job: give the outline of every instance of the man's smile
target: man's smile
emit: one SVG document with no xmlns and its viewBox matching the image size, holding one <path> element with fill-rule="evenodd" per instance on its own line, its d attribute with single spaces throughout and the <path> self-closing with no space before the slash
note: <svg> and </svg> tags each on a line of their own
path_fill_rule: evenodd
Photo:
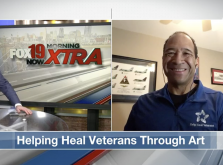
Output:
<svg viewBox="0 0 223 165">
<path fill-rule="evenodd" d="M 187 69 L 185 68 L 168 68 L 168 70 L 169 70 L 173 73 L 177 74 L 181 74 L 185 72 Z"/>
</svg>

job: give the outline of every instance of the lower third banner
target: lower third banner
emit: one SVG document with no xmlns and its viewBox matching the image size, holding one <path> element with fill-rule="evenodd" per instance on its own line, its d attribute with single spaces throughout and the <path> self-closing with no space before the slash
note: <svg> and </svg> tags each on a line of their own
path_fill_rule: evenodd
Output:
<svg viewBox="0 0 223 165">
<path fill-rule="evenodd" d="M 57 149 L 98 149 L 217 149 L 217 143 L 220 144 L 222 140 L 217 139 L 218 132 L 0 132 L 0 148 L 3 149 Z"/>
</svg>

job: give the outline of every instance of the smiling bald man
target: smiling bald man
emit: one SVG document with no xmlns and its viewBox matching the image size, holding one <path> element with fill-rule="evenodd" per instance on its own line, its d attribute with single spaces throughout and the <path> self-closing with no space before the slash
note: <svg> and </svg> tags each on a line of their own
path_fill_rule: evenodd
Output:
<svg viewBox="0 0 223 165">
<path fill-rule="evenodd" d="M 204 87 L 200 80 L 194 80 L 196 69 L 198 66 L 198 50 L 193 38 L 184 32 L 176 32 L 166 40 L 163 49 L 162 63 L 164 72 L 169 82 L 161 89 L 152 93 L 146 94 L 140 97 L 133 107 L 124 129 L 126 131 L 212 131 L 223 130 L 223 93 Z"/>
</svg>

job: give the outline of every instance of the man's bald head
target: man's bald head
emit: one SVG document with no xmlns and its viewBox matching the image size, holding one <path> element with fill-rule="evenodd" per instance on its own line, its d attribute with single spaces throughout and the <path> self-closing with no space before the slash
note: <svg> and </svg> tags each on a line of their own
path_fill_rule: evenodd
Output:
<svg viewBox="0 0 223 165">
<path fill-rule="evenodd" d="M 190 35 L 185 32 L 184 32 L 179 31 L 174 33 L 170 36 L 169 37 L 166 41 L 165 41 L 163 49 L 163 54 L 165 51 L 165 49 L 166 45 L 170 38 L 177 34 L 181 33 L 187 35 L 191 40 L 194 46 L 195 59 L 196 58 L 197 60 L 198 55 L 198 51 L 195 41 Z"/>
</svg>

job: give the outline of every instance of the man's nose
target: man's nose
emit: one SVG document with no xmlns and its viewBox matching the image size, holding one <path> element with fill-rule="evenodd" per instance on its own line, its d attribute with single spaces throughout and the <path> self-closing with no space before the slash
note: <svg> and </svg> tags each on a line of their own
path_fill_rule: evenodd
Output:
<svg viewBox="0 0 223 165">
<path fill-rule="evenodd" d="M 180 52 L 178 52 L 173 56 L 172 61 L 172 62 L 176 64 L 180 64 L 184 63 L 184 59 L 182 53 Z"/>
</svg>

